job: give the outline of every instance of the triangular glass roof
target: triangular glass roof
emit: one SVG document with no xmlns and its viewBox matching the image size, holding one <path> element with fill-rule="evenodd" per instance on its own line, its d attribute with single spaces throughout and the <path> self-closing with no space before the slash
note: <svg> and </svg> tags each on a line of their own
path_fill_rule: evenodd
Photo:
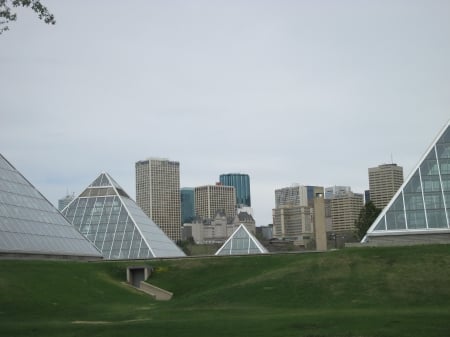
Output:
<svg viewBox="0 0 450 337">
<path fill-rule="evenodd" d="M 268 252 L 261 244 L 248 230 L 242 223 L 215 254 L 216 255 L 234 255 L 257 254 L 263 254 Z"/>
<path fill-rule="evenodd" d="M 101 258 L 100 252 L 73 227 L 45 197 L 0 154 L 0 253 L 19 254 L 27 254 L 50 255 Z"/>
<path fill-rule="evenodd" d="M 62 212 L 71 223 L 101 251 L 105 259 L 135 259 L 161 257 L 174 257 L 185 256 L 181 249 L 150 219 L 143 212 L 110 175 L 106 173 L 102 173 L 75 199 L 65 208 Z"/>
<path fill-rule="evenodd" d="M 450 123 L 447 123 L 420 161 L 409 177 L 400 188 L 369 229 L 362 242 L 367 242 L 371 236 L 382 236 L 392 234 L 410 234 L 427 233 L 450 232 L 450 225 L 449 221 L 450 215 Z"/>
</svg>

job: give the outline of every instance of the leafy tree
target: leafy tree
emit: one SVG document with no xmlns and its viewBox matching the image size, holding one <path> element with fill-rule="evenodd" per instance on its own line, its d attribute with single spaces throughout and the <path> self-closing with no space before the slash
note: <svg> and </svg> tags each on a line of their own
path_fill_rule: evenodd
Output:
<svg viewBox="0 0 450 337">
<path fill-rule="evenodd" d="M 17 14 L 13 10 L 13 8 L 18 7 L 28 7 L 32 9 L 38 16 L 43 21 L 48 24 L 55 24 L 56 22 L 53 14 L 51 14 L 45 6 L 38 0 L 0 0 L 0 35 L 5 31 L 9 30 L 8 26 L 9 22 L 17 20 Z"/>
<path fill-rule="evenodd" d="M 366 233 L 369 228 L 375 220 L 382 210 L 378 208 L 372 203 L 374 202 L 370 201 L 361 209 L 358 219 L 358 220 L 355 221 L 356 231 L 356 235 L 358 239 L 362 239 Z"/>
</svg>

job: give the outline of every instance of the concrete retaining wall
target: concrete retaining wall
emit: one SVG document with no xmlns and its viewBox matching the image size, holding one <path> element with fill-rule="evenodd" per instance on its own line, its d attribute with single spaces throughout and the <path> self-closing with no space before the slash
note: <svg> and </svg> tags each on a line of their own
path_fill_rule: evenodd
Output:
<svg viewBox="0 0 450 337">
<path fill-rule="evenodd" d="M 346 244 L 346 247 L 359 246 L 363 247 L 366 246 L 398 246 L 413 245 L 436 244 L 450 244 L 450 233 L 440 233 L 418 234 L 409 234 L 397 235 L 372 235 L 368 237 L 368 242 L 361 244 Z"/>
<path fill-rule="evenodd" d="M 140 288 L 137 288 L 148 294 L 152 296 L 157 300 L 169 300 L 173 297 L 173 293 L 157 287 L 143 281 L 140 284 Z"/>
</svg>

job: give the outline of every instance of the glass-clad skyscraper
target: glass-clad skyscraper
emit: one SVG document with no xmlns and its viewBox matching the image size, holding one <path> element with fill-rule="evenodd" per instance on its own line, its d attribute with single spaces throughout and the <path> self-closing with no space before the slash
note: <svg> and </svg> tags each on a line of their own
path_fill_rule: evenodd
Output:
<svg viewBox="0 0 450 337">
<path fill-rule="evenodd" d="M 0 154 L 0 255 L 14 254 L 15 257 L 26 257 L 32 256 L 47 257 L 101 259 L 102 257 L 99 251 L 74 228 L 61 214 L 33 185 Z"/>
<path fill-rule="evenodd" d="M 185 188 L 181 188 L 180 190 L 181 208 L 181 215 L 182 223 L 189 223 L 194 219 L 195 215 L 195 189 L 193 188 L 187 187 Z"/>
<path fill-rule="evenodd" d="M 238 207 L 251 206 L 250 187 L 250 179 L 248 174 L 234 173 L 224 174 L 220 175 L 220 184 L 227 186 L 234 186 L 236 195 L 236 203 Z"/>
<path fill-rule="evenodd" d="M 151 220 L 145 214 L 120 186 L 107 174 L 107 173 L 103 173 L 63 210 L 63 214 L 75 227 L 101 251 L 105 259 L 135 259 L 159 257 L 167 257 L 186 256 L 176 244 Z"/>
<path fill-rule="evenodd" d="M 409 177 L 372 225 L 363 239 L 363 242 L 380 240 L 384 237 L 395 235 L 399 240 L 401 235 L 416 235 L 416 240 L 422 238 L 428 241 L 437 240 L 450 240 L 450 225 L 449 221 L 450 215 L 450 124 L 448 123 L 438 136 Z"/>
</svg>

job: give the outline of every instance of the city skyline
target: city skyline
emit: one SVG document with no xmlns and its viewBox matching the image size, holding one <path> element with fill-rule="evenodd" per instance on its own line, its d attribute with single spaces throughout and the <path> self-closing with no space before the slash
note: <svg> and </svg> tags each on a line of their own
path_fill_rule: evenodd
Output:
<svg viewBox="0 0 450 337">
<path fill-rule="evenodd" d="M 151 156 L 170 158 L 180 162 L 180 187 L 193 187 L 216 183 L 223 172 L 244 172 L 250 176 L 252 205 L 257 226 L 271 223 L 275 190 L 296 183 L 315 186 L 351 186 L 353 192 L 362 193 L 368 188 L 367 168 L 393 162 L 403 167 L 405 180 L 436 135 L 448 121 L 450 102 L 450 3 L 443 1 L 366 2 L 352 1 L 326 2 L 289 1 L 227 2 L 190 1 L 186 2 L 137 1 L 124 12 L 123 3 L 116 1 L 91 3 L 87 11 L 84 3 L 46 0 L 45 4 L 56 17 L 57 24 L 51 27 L 39 21 L 29 9 L 18 8 L 18 21 L 10 24 L 10 30 L 0 36 L 1 56 L 0 98 L 2 102 L 0 130 L 1 152 L 54 204 L 69 191 L 79 195 L 90 178 L 106 171 L 119 180 L 122 186 L 134 196 L 134 162 Z"/>
<path fill-rule="evenodd" d="M 63 193 L 64 194 L 58 195 L 54 194 L 51 200 L 47 195 L 43 195 L 58 209 L 58 201 L 63 198 L 67 195 Z M 261 222 L 256 216 L 255 219 L 258 226 L 265 226 L 272 223 L 272 221 L 266 222 Z M 281 183 L 271 191 L 271 199 L 274 199 L 273 195 L 275 190 L 279 189 L 288 188 L 288 186 L 284 186 L 283 187 Z M 364 194 L 364 190 L 361 190 L 357 188 L 354 189 L 350 184 L 349 186 L 355 193 L 359 193 Z M 82 193 L 83 189 L 77 191 L 72 193 L 75 197 Z M 134 186 L 134 191 L 136 194 L 135 183 L 135 179 L 136 178 L 132 177 L 132 189 Z M 191 183 L 189 187 L 200 187 L 208 184 L 206 183 L 201 183 L 197 186 L 193 186 Z M 75 190 L 71 187 L 67 186 L 61 186 L 61 191 L 68 188 L 71 190 Z M 270 211 L 270 213 L 275 206 L 275 200 L 272 200 Z M 369 189 L 369 179 L 367 176 L 367 180 L 366 184 L 365 189 Z M 405 179 L 410 176 L 411 172 L 409 172 L 405 175 Z M 299 185 L 299 182 L 292 182 L 291 185 Z M 329 186 L 323 185 L 320 187 L 332 187 L 337 185 L 331 185 Z M 180 188 L 186 188 L 186 186 L 183 186 L 180 182 Z M 180 171 L 182 171 L 182 163 L 180 163 Z M 180 181 L 184 180 L 183 179 L 180 173 Z M 136 197 L 132 197 L 133 200 L 136 201 Z M 269 216 L 270 220 L 272 220 L 272 215 Z M 367 166 L 365 174 L 367 175 Z M 219 184 L 219 181 L 214 182 Z M 384 163 L 380 165 L 388 164 Z M 133 175 L 135 172 L 133 169 Z M 209 184 L 213 186 L 213 183 Z M 55 190 L 58 190 L 57 186 Z M 127 177 L 124 178 L 127 180 Z M 317 185 L 320 186 L 320 184 Z M 181 207 L 180 210 L 181 213 Z"/>
</svg>

